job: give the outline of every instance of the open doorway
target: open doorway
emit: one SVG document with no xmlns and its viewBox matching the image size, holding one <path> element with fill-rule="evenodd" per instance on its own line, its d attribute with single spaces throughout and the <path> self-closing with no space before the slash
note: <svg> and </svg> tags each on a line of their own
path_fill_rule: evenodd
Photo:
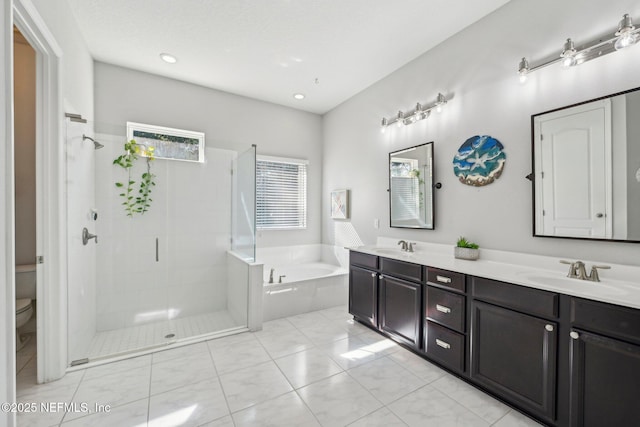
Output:
<svg viewBox="0 0 640 427">
<path fill-rule="evenodd" d="M 37 380 L 37 333 L 36 270 L 37 214 L 36 173 L 36 52 L 18 28 L 14 27 L 14 142 L 15 246 L 15 258 L 16 340 L 16 371 L 18 378 L 17 384 L 28 382 L 34 384 Z"/>
</svg>

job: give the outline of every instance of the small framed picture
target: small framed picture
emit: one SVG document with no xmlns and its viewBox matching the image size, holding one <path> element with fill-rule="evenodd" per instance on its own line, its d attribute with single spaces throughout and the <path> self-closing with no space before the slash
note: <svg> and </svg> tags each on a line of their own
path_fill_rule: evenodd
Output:
<svg viewBox="0 0 640 427">
<path fill-rule="evenodd" d="M 154 157 L 158 159 L 166 159 L 197 162 L 204 162 L 205 133 L 131 122 L 127 122 L 127 140 L 135 140 L 138 145 L 154 148 Z"/>
<path fill-rule="evenodd" d="M 345 189 L 340 190 L 335 190 L 331 192 L 331 219 L 348 219 L 349 215 L 349 190 Z"/>
</svg>

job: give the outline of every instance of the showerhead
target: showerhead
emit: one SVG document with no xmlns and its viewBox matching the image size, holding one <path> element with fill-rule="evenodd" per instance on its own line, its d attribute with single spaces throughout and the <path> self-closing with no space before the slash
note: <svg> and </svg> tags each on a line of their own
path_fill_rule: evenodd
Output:
<svg viewBox="0 0 640 427">
<path fill-rule="evenodd" d="M 104 147 L 104 145 L 95 140 L 94 139 L 83 134 L 83 141 L 85 140 L 89 140 L 93 142 L 94 143 L 94 147 L 96 150 Z"/>
</svg>

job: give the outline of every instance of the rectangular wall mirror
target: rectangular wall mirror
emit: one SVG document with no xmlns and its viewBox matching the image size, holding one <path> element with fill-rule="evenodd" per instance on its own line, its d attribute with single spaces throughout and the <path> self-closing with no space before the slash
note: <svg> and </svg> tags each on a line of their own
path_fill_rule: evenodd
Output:
<svg viewBox="0 0 640 427">
<path fill-rule="evenodd" d="M 389 176 L 390 226 L 398 228 L 429 229 L 434 229 L 433 210 L 433 142 L 423 144 L 398 151 L 389 154 Z"/>
<path fill-rule="evenodd" d="M 630 90 L 532 116 L 533 191 L 534 199 L 534 236 L 640 242 L 640 88 Z"/>
</svg>

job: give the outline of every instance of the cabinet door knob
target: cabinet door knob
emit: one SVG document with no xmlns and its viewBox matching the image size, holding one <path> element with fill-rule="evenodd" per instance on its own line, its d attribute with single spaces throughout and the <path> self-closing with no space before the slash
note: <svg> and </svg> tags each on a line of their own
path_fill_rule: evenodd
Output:
<svg viewBox="0 0 640 427">
<path fill-rule="evenodd" d="M 435 340 L 437 345 L 445 349 L 450 349 L 450 344 L 446 342 L 439 339 L 437 339 Z"/>
<path fill-rule="evenodd" d="M 377 274 L 375 273 L 371 273 L 371 277 L 376 277 Z"/>
<path fill-rule="evenodd" d="M 436 304 L 436 309 L 441 312 L 447 314 L 451 312 L 451 309 L 448 307 L 438 304 Z"/>
<path fill-rule="evenodd" d="M 451 283 L 452 279 L 448 277 L 439 275 L 437 275 L 436 278 L 438 282 L 447 283 Z"/>
<path fill-rule="evenodd" d="M 545 327 L 546 331 L 552 332 L 554 329 L 553 325 L 549 324 L 548 323 Z"/>
<path fill-rule="evenodd" d="M 577 332 L 573 331 L 571 332 L 570 333 L 570 337 L 573 339 L 579 339 L 580 336 Z"/>
</svg>

